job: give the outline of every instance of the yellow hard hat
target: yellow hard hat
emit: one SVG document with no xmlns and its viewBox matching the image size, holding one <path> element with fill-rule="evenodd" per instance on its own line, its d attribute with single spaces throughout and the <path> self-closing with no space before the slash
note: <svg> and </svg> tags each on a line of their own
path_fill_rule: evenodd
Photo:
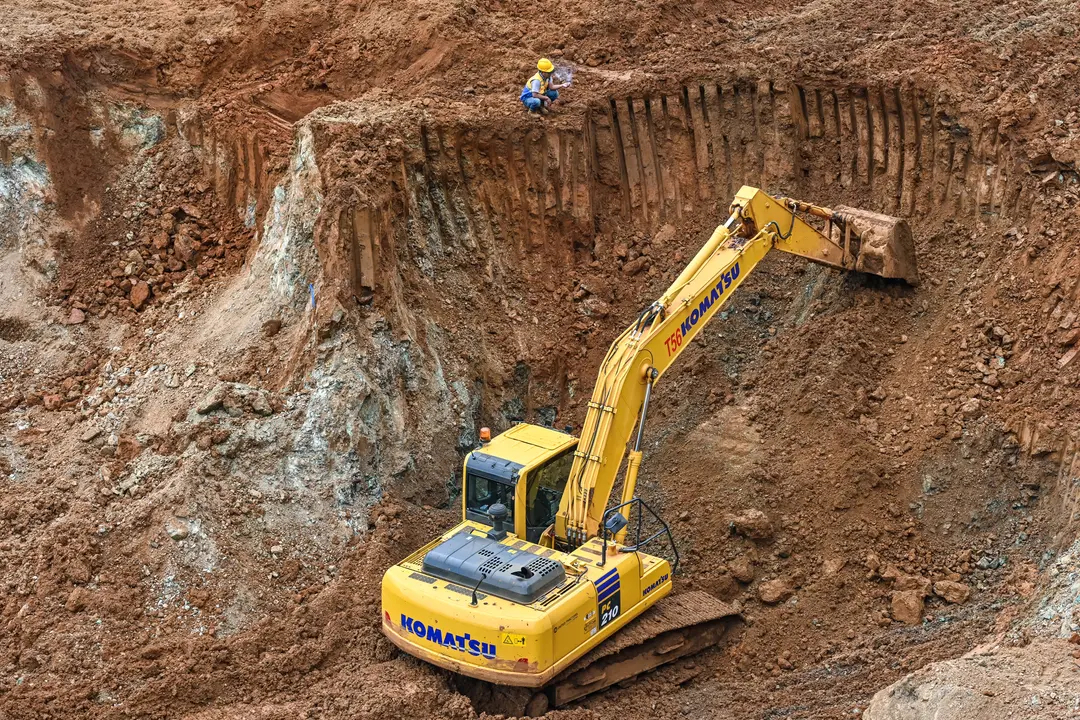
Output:
<svg viewBox="0 0 1080 720">
<path fill-rule="evenodd" d="M 542 72 L 553 72 L 554 68 L 553 63 L 549 59 L 545 58 L 541 58 L 537 64 L 537 68 Z"/>
</svg>

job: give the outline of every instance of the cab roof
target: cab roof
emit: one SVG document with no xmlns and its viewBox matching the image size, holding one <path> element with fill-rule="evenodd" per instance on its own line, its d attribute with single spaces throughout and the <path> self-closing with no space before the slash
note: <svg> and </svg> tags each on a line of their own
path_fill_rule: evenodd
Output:
<svg viewBox="0 0 1080 720">
<path fill-rule="evenodd" d="M 525 469 L 574 444 L 577 440 L 574 436 L 548 428 L 527 423 L 519 423 L 495 437 L 477 452 L 500 458 L 520 465 Z"/>
</svg>

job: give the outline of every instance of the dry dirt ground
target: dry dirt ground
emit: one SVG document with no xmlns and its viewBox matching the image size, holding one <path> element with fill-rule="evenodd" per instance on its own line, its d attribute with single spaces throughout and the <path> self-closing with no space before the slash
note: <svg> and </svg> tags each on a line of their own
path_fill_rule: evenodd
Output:
<svg viewBox="0 0 1080 720">
<path fill-rule="evenodd" d="M 661 3 L 558 0 L 538 6 L 469 0 L 162 2 L 8 2 L 0 60 L 0 717 L 323 718 L 484 717 L 447 674 L 400 654 L 379 635 L 379 579 L 384 569 L 456 521 L 460 462 L 482 424 L 501 431 L 517 420 L 578 425 L 596 368 L 613 336 L 665 287 L 723 217 L 732 192 L 745 183 L 825 204 L 845 204 L 908 217 L 915 234 L 922 281 L 917 288 L 770 257 L 664 380 L 654 400 L 639 491 L 671 521 L 684 558 L 676 589 L 700 588 L 742 605 L 747 627 L 731 643 L 550 714 L 554 718 L 1074 717 L 1080 712 L 1077 515 L 1080 322 L 1078 216 L 1080 9 L 1060 1 Z M 538 55 L 549 55 L 574 82 L 551 117 L 526 117 L 515 99 Z"/>
</svg>

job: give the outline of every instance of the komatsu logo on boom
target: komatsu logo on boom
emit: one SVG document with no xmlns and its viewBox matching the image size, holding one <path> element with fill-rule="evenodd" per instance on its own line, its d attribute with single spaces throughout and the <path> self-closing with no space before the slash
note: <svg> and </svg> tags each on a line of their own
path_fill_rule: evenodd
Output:
<svg viewBox="0 0 1080 720">
<path fill-rule="evenodd" d="M 704 317 L 714 303 L 716 303 L 725 291 L 740 274 L 739 264 L 736 262 L 730 270 L 723 273 L 721 279 L 712 290 L 710 294 L 704 297 L 700 303 L 680 325 L 683 337 L 687 336 L 700 319 Z"/>
<path fill-rule="evenodd" d="M 737 262 L 728 270 L 723 273 L 720 280 L 680 324 L 671 335 L 664 339 L 668 357 L 673 356 L 680 348 L 696 324 L 706 316 L 715 303 L 719 302 L 725 291 L 731 287 L 740 274 L 739 262 Z"/>
<path fill-rule="evenodd" d="M 414 619 L 402 613 L 401 618 L 401 625 L 406 631 L 435 644 L 462 652 L 466 652 L 473 656 L 481 656 L 487 659 L 495 659 L 497 654 L 497 646 L 493 643 L 482 642 L 471 638 L 471 633 L 457 634 L 448 631 L 444 633 L 442 630 Z"/>
</svg>

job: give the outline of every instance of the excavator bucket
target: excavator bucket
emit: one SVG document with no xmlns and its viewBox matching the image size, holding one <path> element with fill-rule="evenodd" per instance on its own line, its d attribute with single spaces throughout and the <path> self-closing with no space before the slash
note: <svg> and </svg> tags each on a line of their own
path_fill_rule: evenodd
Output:
<svg viewBox="0 0 1080 720">
<path fill-rule="evenodd" d="M 911 285 L 917 285 L 919 280 L 913 238 L 909 225 L 905 220 L 882 214 L 854 208 L 839 206 L 832 209 L 844 222 L 833 224 L 832 231 L 834 241 L 855 257 L 855 270 L 885 277 L 902 279 Z"/>
</svg>

